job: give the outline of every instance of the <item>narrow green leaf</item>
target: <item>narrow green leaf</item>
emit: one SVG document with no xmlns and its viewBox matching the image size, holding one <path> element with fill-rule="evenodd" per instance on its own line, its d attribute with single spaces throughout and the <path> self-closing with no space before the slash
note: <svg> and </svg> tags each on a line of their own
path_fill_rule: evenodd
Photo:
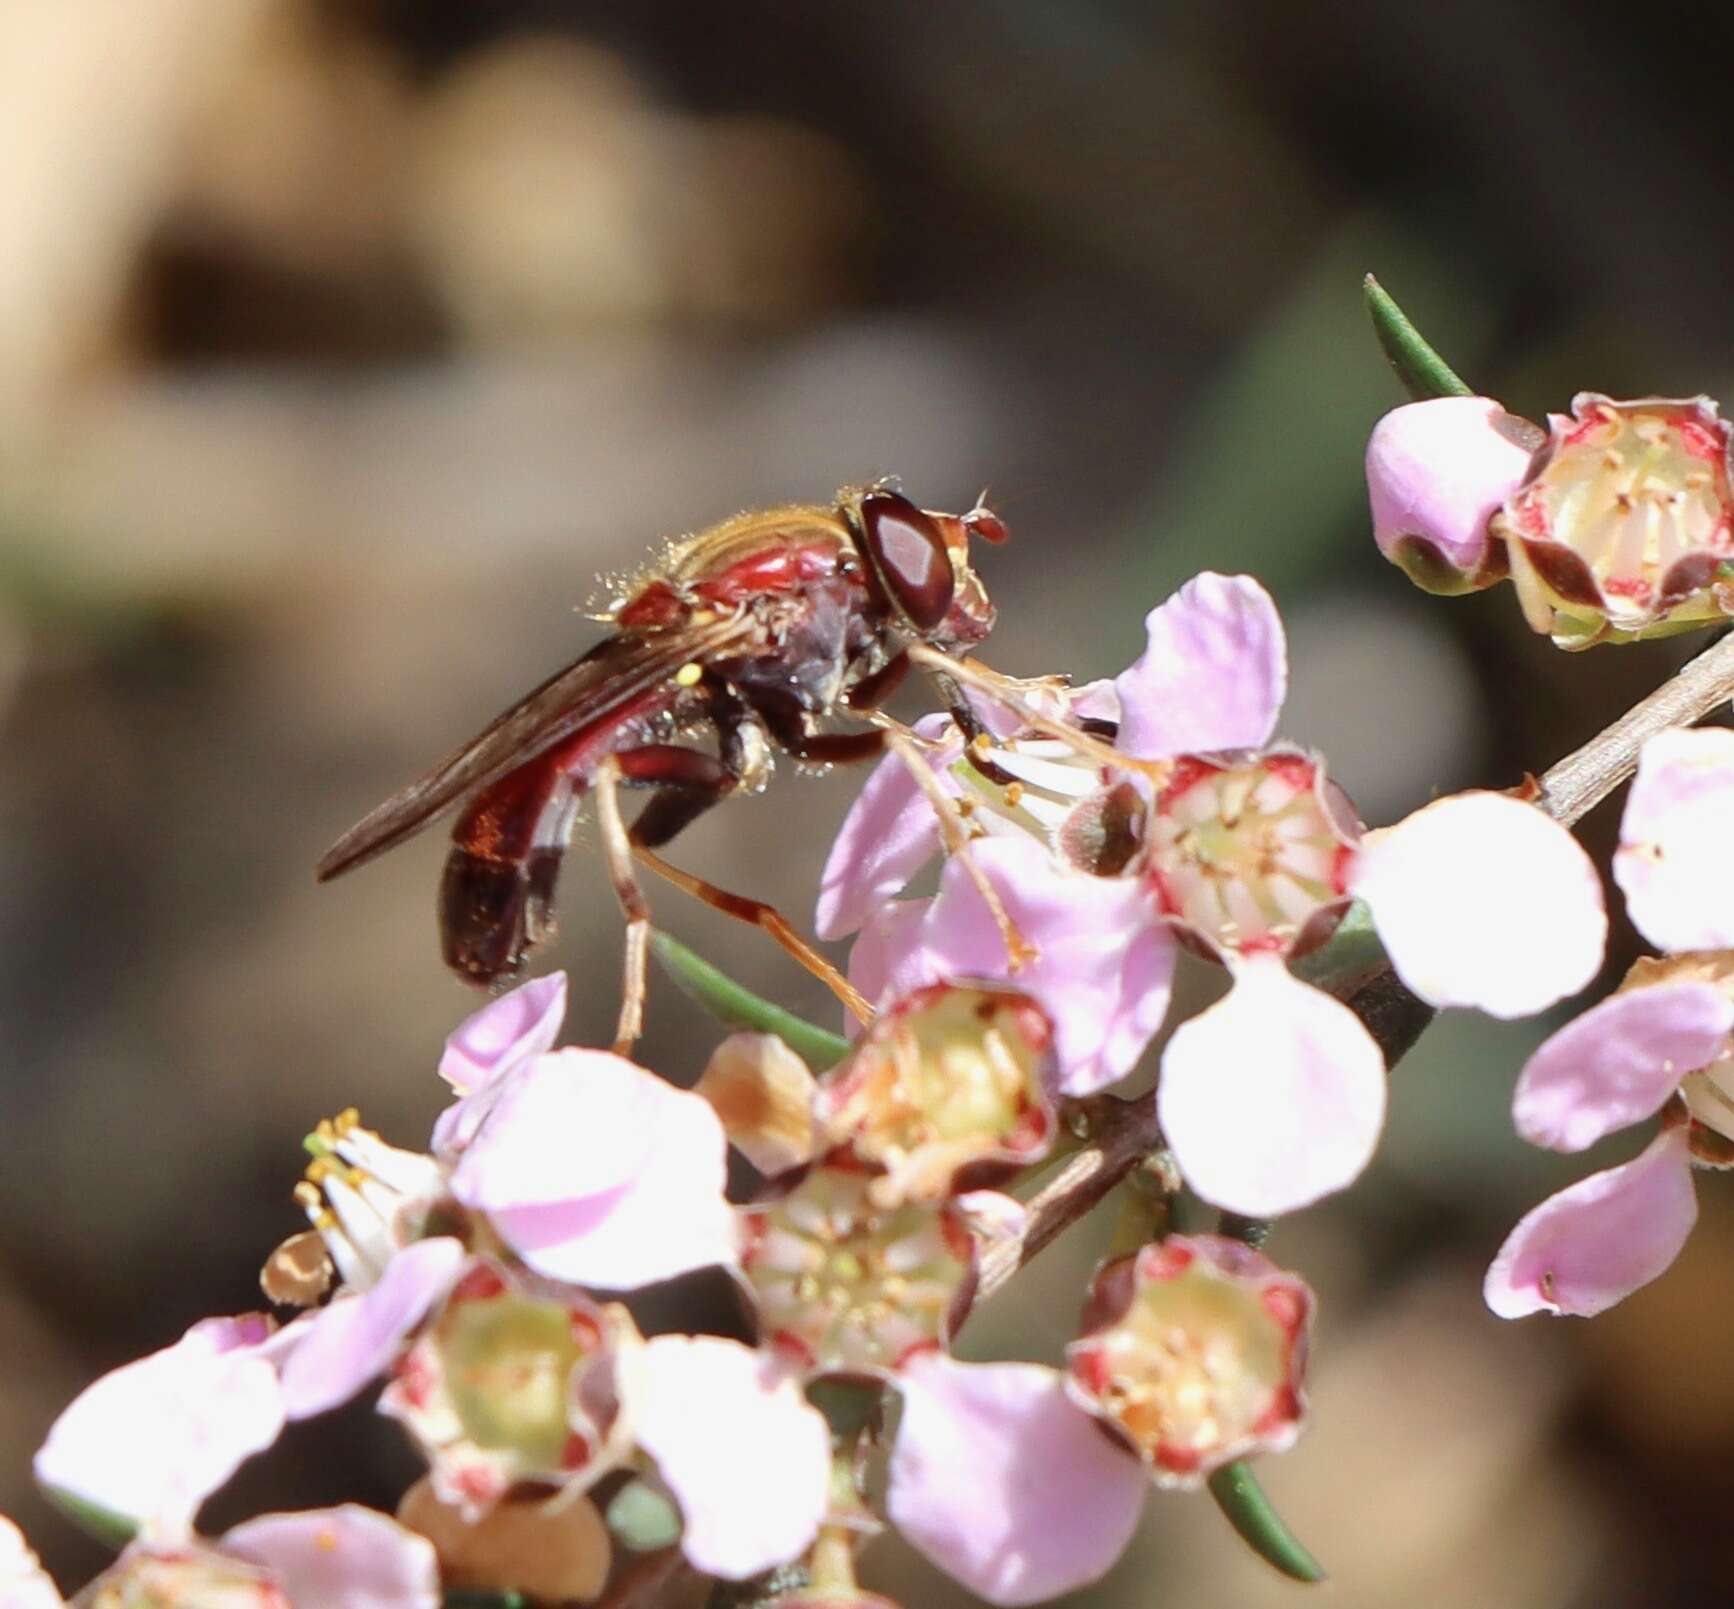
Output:
<svg viewBox="0 0 1734 1609">
<path fill-rule="evenodd" d="M 444 1594 L 445 1609 L 530 1609 L 531 1599 L 515 1591 L 497 1591 L 482 1589 L 451 1589 Z"/>
<path fill-rule="evenodd" d="M 1401 308 L 1370 273 L 1363 281 L 1366 304 L 1382 349 L 1411 397 L 1417 400 L 1474 394 L 1419 332 Z"/>
<path fill-rule="evenodd" d="M 817 1071 L 829 1068 L 850 1051 L 847 1039 L 810 1023 L 751 992 L 668 935 L 659 931 L 652 933 L 651 943 L 658 960 L 683 991 L 731 1027 L 775 1034 Z"/>
<path fill-rule="evenodd" d="M 1389 969 L 1389 959 L 1377 933 L 1370 910 L 1365 903 L 1357 900 L 1349 907 L 1335 931 L 1325 943 L 1293 963 L 1293 972 L 1307 982 L 1343 1000 L 1377 974 Z"/>
<path fill-rule="evenodd" d="M 1208 1480 L 1209 1491 L 1226 1518 L 1251 1548 L 1283 1574 L 1303 1583 L 1318 1583 L 1326 1578 L 1322 1567 L 1288 1529 L 1244 1461 L 1236 1461 L 1216 1471 Z"/>
<path fill-rule="evenodd" d="M 140 1524 L 135 1519 L 87 1501 L 63 1489 L 44 1484 L 41 1489 L 52 1504 L 94 1539 L 117 1550 L 127 1545 L 137 1533 Z"/>
</svg>

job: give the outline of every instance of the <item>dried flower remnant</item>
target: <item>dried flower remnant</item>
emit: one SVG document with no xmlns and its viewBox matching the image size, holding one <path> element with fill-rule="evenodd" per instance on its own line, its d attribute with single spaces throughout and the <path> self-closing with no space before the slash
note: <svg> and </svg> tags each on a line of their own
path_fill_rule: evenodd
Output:
<svg viewBox="0 0 1734 1609">
<path fill-rule="evenodd" d="M 1304 1412 L 1303 1384 L 1314 1299 L 1305 1284 L 1240 1242 L 1216 1236 L 1173 1237 L 1105 1265 L 1093 1283 L 1083 1336 L 1068 1349 L 1069 1380 L 1077 1400 L 1126 1439 L 1160 1485 L 1193 1485 L 1224 1464 L 1255 1453 L 1286 1450 L 1300 1433 Z"/>
</svg>

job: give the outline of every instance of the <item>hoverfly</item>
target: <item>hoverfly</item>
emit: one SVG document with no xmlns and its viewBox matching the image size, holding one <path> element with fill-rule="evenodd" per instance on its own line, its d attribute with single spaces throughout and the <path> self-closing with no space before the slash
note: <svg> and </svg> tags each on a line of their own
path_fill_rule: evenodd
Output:
<svg viewBox="0 0 1734 1609">
<path fill-rule="evenodd" d="M 664 863 L 652 852 L 729 795 L 762 788 L 779 749 L 801 762 L 856 762 L 883 752 L 894 726 L 876 713 L 910 669 L 912 650 L 945 657 L 980 643 L 994 625 L 994 609 L 970 563 L 969 537 L 1003 542 L 1004 524 L 983 505 L 959 516 L 923 510 L 889 484 L 841 491 L 833 507 L 792 506 L 738 515 L 681 543 L 606 616 L 612 633 L 346 832 L 317 864 L 321 882 L 341 875 L 412 836 L 453 805 L 459 807 L 438 901 L 444 960 L 462 979 L 485 988 L 511 978 L 550 931 L 558 870 L 584 795 L 594 791 L 612 880 L 628 920 L 627 976 L 619 1040 L 636 1038 L 641 1012 L 649 916 L 631 870 L 635 855 L 713 905 L 761 925 L 835 987 L 841 980 L 772 908 L 713 887 Z M 929 665 L 952 714 L 967 733 L 980 730 L 955 681 Z M 628 832 L 621 823 L 616 788 L 656 790 Z M 862 731 L 827 732 L 827 719 L 851 714 L 879 723 Z M 716 752 L 692 744 L 709 734 Z"/>
</svg>

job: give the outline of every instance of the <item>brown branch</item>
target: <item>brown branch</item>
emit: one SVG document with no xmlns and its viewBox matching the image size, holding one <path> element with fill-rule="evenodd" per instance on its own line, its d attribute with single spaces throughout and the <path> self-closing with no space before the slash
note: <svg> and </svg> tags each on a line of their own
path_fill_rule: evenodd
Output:
<svg viewBox="0 0 1734 1609">
<path fill-rule="evenodd" d="M 1691 725 L 1734 696 L 1734 632 L 1730 632 L 1589 742 L 1551 767 L 1539 780 L 1538 807 L 1566 827 L 1576 823 L 1634 773 L 1642 743 L 1663 730 Z M 1146 1156 L 1161 1145 L 1152 1098 L 1109 1102 L 1100 1130 L 1091 1144 L 1068 1159 L 1057 1175 L 1029 1203 L 1029 1217 L 1021 1233 L 994 1244 L 982 1254 L 977 1301 L 992 1295 L 1045 1246 L 1095 1206 Z M 1410 991 L 1387 964 L 1358 979 L 1342 997 L 1378 1041 L 1390 1068 L 1412 1048 L 1437 1013 Z"/>
<path fill-rule="evenodd" d="M 1563 825 L 1572 826 L 1635 772 L 1640 749 L 1647 739 L 1667 729 L 1692 726 L 1734 695 L 1734 632 L 1729 633 L 1681 669 L 1676 675 L 1575 752 L 1558 762 L 1542 778 L 1538 806 Z"/>
</svg>

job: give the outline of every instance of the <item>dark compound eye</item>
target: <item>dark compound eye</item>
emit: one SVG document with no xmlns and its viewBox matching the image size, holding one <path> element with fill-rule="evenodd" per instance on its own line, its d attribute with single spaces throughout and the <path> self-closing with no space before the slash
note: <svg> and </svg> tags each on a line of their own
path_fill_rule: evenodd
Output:
<svg viewBox="0 0 1734 1609">
<path fill-rule="evenodd" d="M 955 576 L 945 541 L 933 519 L 901 494 L 879 489 L 862 498 L 859 509 L 862 537 L 868 560 L 897 608 L 919 632 L 932 631 L 945 619 L 953 599 Z"/>
</svg>

